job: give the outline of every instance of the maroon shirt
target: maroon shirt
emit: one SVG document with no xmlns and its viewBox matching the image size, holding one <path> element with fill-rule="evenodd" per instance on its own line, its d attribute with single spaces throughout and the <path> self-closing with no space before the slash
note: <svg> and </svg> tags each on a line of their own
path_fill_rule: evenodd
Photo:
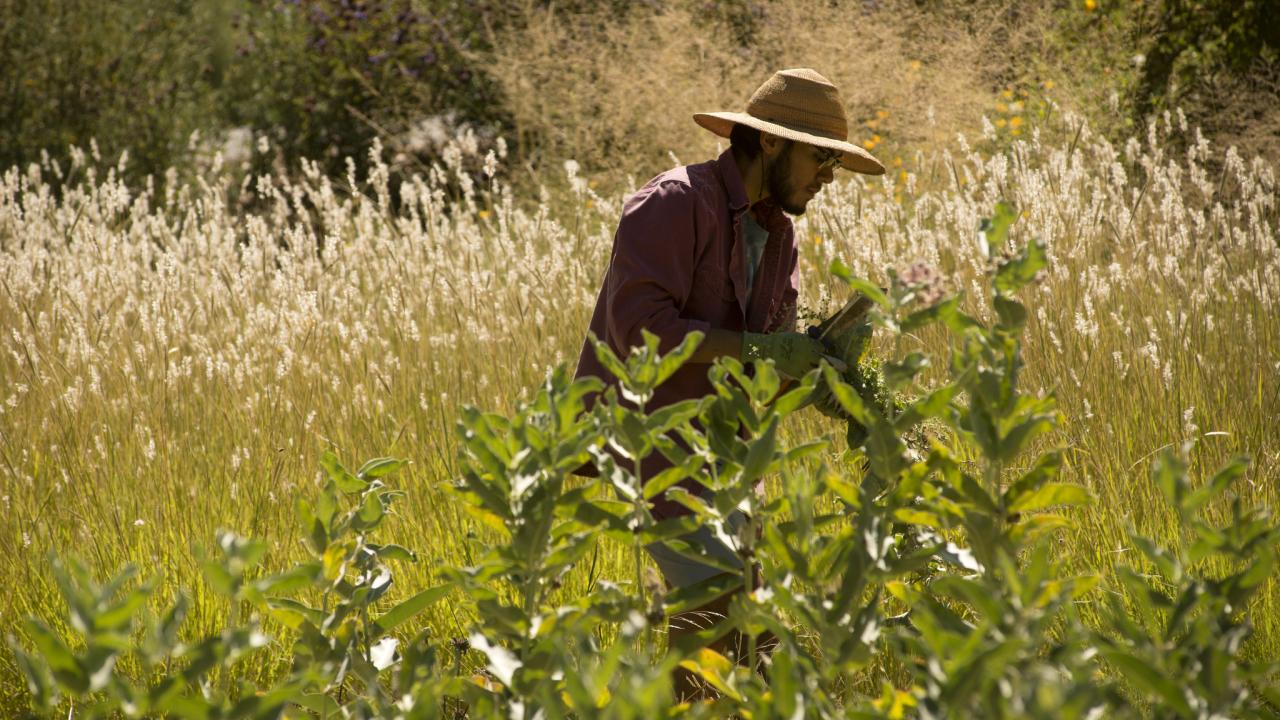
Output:
<svg viewBox="0 0 1280 720">
<path fill-rule="evenodd" d="M 626 201 L 615 237 L 611 258 L 590 323 L 590 330 L 624 359 L 632 346 L 643 346 L 642 329 L 659 336 L 661 352 L 670 352 L 690 332 L 717 328 L 740 332 L 775 332 L 795 329 L 797 254 L 792 223 L 777 205 L 765 201 L 756 205 L 756 217 L 769 236 L 753 281 L 751 297 L 746 296 L 745 246 L 742 223 L 749 204 L 742 178 L 729 149 L 716 160 L 677 168 L 658 175 Z M 656 389 L 647 412 L 681 400 L 701 397 L 712 392 L 707 364 L 687 363 Z M 597 376 L 613 387 L 618 381 L 601 366 L 588 339 L 583 346 L 575 376 Z M 656 451 L 642 464 L 641 475 L 646 480 L 671 464 Z M 660 498 L 654 505 L 655 516 L 666 517 L 686 512 L 682 506 Z M 696 493 L 698 485 L 686 480 L 685 488 Z"/>
</svg>

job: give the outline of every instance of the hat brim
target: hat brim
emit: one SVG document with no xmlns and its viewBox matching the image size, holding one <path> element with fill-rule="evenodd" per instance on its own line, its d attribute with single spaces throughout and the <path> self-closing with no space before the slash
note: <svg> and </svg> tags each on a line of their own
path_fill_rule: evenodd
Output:
<svg viewBox="0 0 1280 720">
<path fill-rule="evenodd" d="M 842 140 L 817 134 L 798 126 L 791 126 L 769 122 L 745 113 L 715 112 L 711 113 L 694 113 L 693 120 L 704 128 L 722 137 L 729 137 L 734 124 L 742 124 L 787 139 L 841 152 L 840 166 L 851 171 L 871 175 L 882 175 L 885 171 L 884 165 L 863 148 Z"/>
</svg>

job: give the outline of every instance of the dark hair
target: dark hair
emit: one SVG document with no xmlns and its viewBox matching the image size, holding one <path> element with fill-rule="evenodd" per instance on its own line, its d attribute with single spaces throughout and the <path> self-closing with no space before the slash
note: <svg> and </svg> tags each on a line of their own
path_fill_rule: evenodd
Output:
<svg viewBox="0 0 1280 720">
<path fill-rule="evenodd" d="M 740 123 L 735 123 L 731 130 L 729 138 L 731 147 L 734 151 L 739 152 L 748 160 L 753 160 L 762 153 L 761 140 L 762 131 Z M 789 151 L 792 141 L 784 139 L 783 152 Z"/>
<path fill-rule="evenodd" d="M 747 159 L 753 159 L 759 155 L 762 150 L 760 141 L 761 131 L 743 124 L 735 123 L 731 130 L 729 138 L 732 149 L 740 153 Z"/>
</svg>

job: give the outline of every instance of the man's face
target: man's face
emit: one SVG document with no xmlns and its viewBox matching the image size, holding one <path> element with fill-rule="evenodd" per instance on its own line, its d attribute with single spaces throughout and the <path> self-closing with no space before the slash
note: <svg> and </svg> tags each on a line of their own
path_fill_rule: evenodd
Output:
<svg viewBox="0 0 1280 720">
<path fill-rule="evenodd" d="M 766 179 L 768 193 L 786 213 L 798 216 L 805 212 L 808 202 L 814 198 L 823 187 L 834 179 L 834 171 L 828 162 L 824 168 L 824 162 L 831 155 L 829 151 L 798 142 L 789 142 L 769 166 Z"/>
</svg>

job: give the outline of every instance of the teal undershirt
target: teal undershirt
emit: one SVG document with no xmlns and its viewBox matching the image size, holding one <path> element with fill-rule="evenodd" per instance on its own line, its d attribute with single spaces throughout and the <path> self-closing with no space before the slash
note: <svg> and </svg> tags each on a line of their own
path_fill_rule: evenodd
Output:
<svg viewBox="0 0 1280 720">
<path fill-rule="evenodd" d="M 746 296 L 750 302 L 754 282 L 754 278 L 768 239 L 768 231 L 759 225 L 752 217 L 750 213 L 743 213 L 743 220 L 744 238 L 746 251 L 744 254 L 745 258 Z"/>
</svg>

